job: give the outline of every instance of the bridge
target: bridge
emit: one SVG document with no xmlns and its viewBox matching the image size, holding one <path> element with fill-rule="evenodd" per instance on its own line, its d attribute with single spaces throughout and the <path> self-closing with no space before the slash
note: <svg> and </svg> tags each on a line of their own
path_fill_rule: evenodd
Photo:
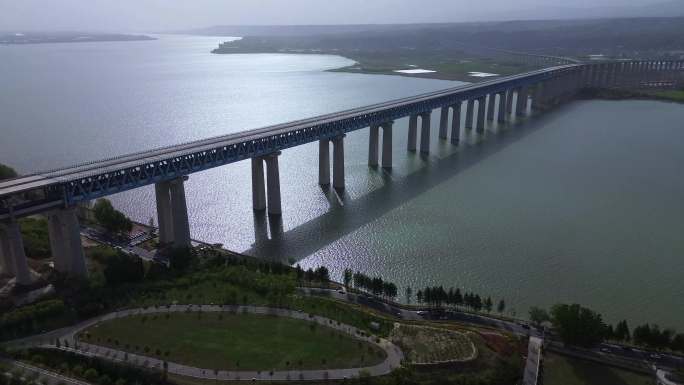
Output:
<svg viewBox="0 0 684 385">
<path fill-rule="evenodd" d="M 47 216 L 51 249 L 56 270 L 69 275 L 85 276 L 86 270 L 76 210 L 78 205 L 102 197 L 149 185 L 155 186 L 160 243 L 176 248 L 189 247 L 191 243 L 184 184 L 190 174 L 247 159 L 251 160 L 253 209 L 277 216 L 282 214 L 278 157 L 286 149 L 308 143 L 319 142 L 319 184 L 341 189 L 345 187 L 344 160 L 344 139 L 346 133 L 369 127 L 368 165 L 391 169 L 393 160 L 392 146 L 393 124 L 396 119 L 409 118 L 407 151 L 429 154 L 432 111 L 439 110 L 439 139 L 458 147 L 461 131 L 484 134 L 486 121 L 510 122 L 533 112 L 542 112 L 574 98 L 580 90 L 587 88 L 657 88 L 677 87 L 684 84 L 684 61 L 621 61 L 590 63 L 575 63 L 557 58 L 538 56 L 530 60 L 553 63 L 552 67 L 474 84 L 462 86 L 301 120 L 92 162 L 23 176 L 0 182 L 0 273 L 15 277 L 18 285 L 30 285 L 31 279 L 18 222 L 19 218 L 41 213 Z M 331 172 L 330 143 L 332 143 L 332 179 Z M 461 126 L 461 115 L 465 114 L 465 124 Z"/>
</svg>

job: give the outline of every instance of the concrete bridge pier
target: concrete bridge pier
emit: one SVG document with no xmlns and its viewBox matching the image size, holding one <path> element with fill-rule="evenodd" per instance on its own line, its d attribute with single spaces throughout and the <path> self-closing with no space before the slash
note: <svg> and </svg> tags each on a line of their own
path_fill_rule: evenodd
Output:
<svg viewBox="0 0 684 385">
<path fill-rule="evenodd" d="M 612 63 L 609 68 L 608 82 L 606 83 L 611 87 L 616 85 L 618 82 L 617 78 L 618 74 L 619 70 L 620 72 L 621 63 Z"/>
<path fill-rule="evenodd" d="M 487 120 L 491 122 L 492 121 L 494 120 L 494 113 L 496 101 L 496 94 L 492 93 L 488 95 L 487 100 Z"/>
<path fill-rule="evenodd" d="M 85 263 L 85 257 L 81 241 L 80 230 L 77 214 L 77 208 L 73 207 L 69 208 L 56 210 L 48 214 L 48 228 L 51 250 L 54 260 L 54 266 L 57 271 L 67 274 L 71 276 L 83 277 L 87 276 L 87 271 Z"/>
<path fill-rule="evenodd" d="M 446 140 L 447 138 L 448 128 L 449 106 L 446 106 L 441 108 L 440 118 L 439 133 L 439 139 Z"/>
<path fill-rule="evenodd" d="M 417 147 L 417 127 L 418 115 L 411 115 L 409 119 L 408 141 L 407 148 L 408 151 L 415 152 Z"/>
<path fill-rule="evenodd" d="M 345 135 L 341 135 L 332 139 L 333 145 L 333 188 L 341 190 L 345 188 L 344 156 L 344 139 Z"/>
<path fill-rule="evenodd" d="M 254 158 L 251 158 L 252 184 L 252 189 L 253 211 L 261 211 L 266 209 L 266 193 L 264 181 L 263 158 L 261 157 Z"/>
<path fill-rule="evenodd" d="M 465 127 L 466 131 L 470 131 L 473 127 L 474 108 L 475 104 L 475 99 L 469 99 L 467 102 L 466 112 L 465 123 Z"/>
<path fill-rule="evenodd" d="M 483 134 L 485 130 L 485 119 L 486 103 L 486 99 L 484 96 L 477 99 L 478 107 L 476 130 L 477 134 Z"/>
<path fill-rule="evenodd" d="M 430 149 L 430 137 L 431 115 L 431 111 L 428 111 L 421 114 L 421 131 L 420 150 L 421 154 L 428 154 Z"/>
<path fill-rule="evenodd" d="M 3 260 L 7 264 L 6 268 L 15 279 L 17 285 L 25 286 L 31 284 L 31 275 L 28 266 L 19 224 L 16 220 L 12 219 L 11 220 L 0 222 L 0 245 L 3 255 Z"/>
<path fill-rule="evenodd" d="M 375 168 L 378 164 L 378 155 L 379 133 L 379 126 L 377 125 L 370 126 L 369 145 L 369 150 L 368 165 Z"/>
<path fill-rule="evenodd" d="M 532 92 L 532 99 L 531 106 L 532 110 L 541 111 L 543 108 L 543 104 L 542 100 L 543 98 L 544 86 L 543 82 L 541 82 L 536 84 Z"/>
<path fill-rule="evenodd" d="M 155 185 L 156 208 L 157 208 L 159 235 L 159 243 L 163 245 L 170 244 L 173 242 L 173 226 L 171 214 L 171 207 L 170 186 L 169 182 L 160 182 Z"/>
<path fill-rule="evenodd" d="M 13 277 L 16 275 L 16 271 L 14 261 L 10 247 L 10 245 L 0 228 L 0 276 L 6 276 Z"/>
<path fill-rule="evenodd" d="M 155 190 L 159 228 L 159 239 L 161 244 L 171 245 L 175 248 L 183 248 L 191 246 L 187 207 L 184 187 L 184 183 L 188 178 L 184 176 L 171 181 L 156 183 Z M 254 174 L 253 177 L 253 193 L 255 193 L 254 186 Z M 254 200 L 255 206 L 257 210 L 256 200 Z"/>
<path fill-rule="evenodd" d="M 452 106 L 453 111 L 452 116 L 451 139 L 451 144 L 458 145 L 460 141 L 461 121 L 461 109 L 463 103 L 459 102 Z"/>
<path fill-rule="evenodd" d="M 507 101 L 506 92 L 504 91 L 499 93 L 497 121 L 500 123 L 505 123 L 506 121 L 506 111 Z"/>
<path fill-rule="evenodd" d="M 513 97 L 515 92 L 512 88 L 507 91 L 505 113 L 506 119 L 510 118 L 512 114 L 513 110 L 513 102 L 514 98 Z"/>
<path fill-rule="evenodd" d="M 51 252 L 53 259 L 54 268 L 59 272 L 68 273 L 70 269 L 70 259 L 68 245 L 64 240 L 63 233 L 63 225 L 59 211 L 54 211 L 47 214 L 48 235 L 49 239 Z"/>
<path fill-rule="evenodd" d="M 278 158 L 282 152 L 277 152 L 269 154 L 264 157 L 266 165 L 267 197 L 267 204 L 268 214 L 271 215 L 278 216 L 282 214 L 280 185 L 279 176 L 279 167 Z"/>
<path fill-rule="evenodd" d="M 69 274 L 74 276 L 83 277 L 87 276 L 87 271 L 85 261 L 85 257 L 82 245 L 80 231 L 80 226 L 78 220 L 76 207 L 60 210 L 59 214 L 61 218 L 62 228 L 62 235 L 68 249 L 68 254 L 70 258 L 69 269 Z"/>
<path fill-rule="evenodd" d="M 278 156 L 282 153 L 276 152 L 260 157 L 252 158 L 252 181 L 253 209 L 256 211 L 262 211 L 268 209 L 268 214 L 277 216 L 282 214 L 279 174 Z M 329 173 L 328 140 L 324 139 L 319 142 L 321 151 L 319 155 L 319 181 L 322 185 L 329 184 Z M 264 162 L 266 165 L 266 183 L 264 183 Z"/>
<path fill-rule="evenodd" d="M 176 179 L 170 182 L 171 212 L 173 227 L 173 244 L 174 248 L 186 248 L 191 246 L 190 232 L 184 183 L 189 177 L 185 176 Z"/>
<path fill-rule="evenodd" d="M 525 116 L 527 111 L 527 101 L 528 103 L 527 88 L 525 87 L 521 87 L 517 89 L 516 112 L 516 116 L 521 117 Z"/>
<path fill-rule="evenodd" d="M 392 134 L 393 128 L 393 122 L 391 121 L 383 124 L 382 127 L 382 167 L 386 169 L 392 168 L 393 159 L 392 154 L 393 148 L 392 144 L 393 144 Z"/>
<path fill-rule="evenodd" d="M 329 140 L 330 139 L 327 138 L 319 140 L 319 185 L 324 186 L 330 185 L 330 165 L 329 144 Z M 376 151 L 377 153 L 377 138 L 376 136 L 375 145 Z M 372 132 L 371 135 L 371 147 L 373 142 L 372 137 Z M 371 155 L 369 155 L 369 165 L 371 161 Z M 264 199 L 264 205 L 262 209 L 265 209 L 265 196 Z M 262 176 L 261 180 L 263 184 L 263 175 Z M 377 155 L 376 157 L 376 165 L 377 163 Z"/>
</svg>

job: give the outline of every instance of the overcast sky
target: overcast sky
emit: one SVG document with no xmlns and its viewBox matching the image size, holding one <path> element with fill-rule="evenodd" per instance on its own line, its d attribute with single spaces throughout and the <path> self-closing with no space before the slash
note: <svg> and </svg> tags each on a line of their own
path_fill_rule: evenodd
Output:
<svg viewBox="0 0 684 385">
<path fill-rule="evenodd" d="M 563 17 L 568 14 L 567 8 L 620 8 L 657 3 L 665 0 L 489 0 L 482 1 L 462 0 L 199 0 L 0 0 L 0 30 L 8 31 L 45 30 L 78 30 L 101 31 L 144 32 L 206 27 L 214 25 L 261 24 L 343 24 L 366 23 L 403 23 L 496 20 L 502 19 Z"/>
</svg>

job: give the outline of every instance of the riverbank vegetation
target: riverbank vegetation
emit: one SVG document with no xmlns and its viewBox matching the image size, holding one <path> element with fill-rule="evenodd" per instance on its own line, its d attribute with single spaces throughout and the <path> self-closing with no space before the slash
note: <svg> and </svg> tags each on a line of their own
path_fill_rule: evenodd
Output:
<svg viewBox="0 0 684 385">
<path fill-rule="evenodd" d="M 605 88 L 597 89 L 585 89 L 580 93 L 579 97 L 587 99 L 623 100 L 635 99 L 669 101 L 671 102 L 684 103 L 684 89 L 676 90 L 641 89 L 609 89 Z"/>
<path fill-rule="evenodd" d="M 87 280 L 56 276 L 52 282 L 56 290 L 50 299 L 60 300 L 63 304 L 62 315 L 54 319 L 61 321 L 50 325 L 54 328 L 121 308 L 132 307 L 161 306 L 169 304 L 197 304 L 254 305 L 290 308 L 338 320 L 371 333 L 388 334 L 391 329 L 392 322 L 384 317 L 358 306 L 327 298 L 311 297 L 298 294 L 295 289 L 299 280 L 297 270 L 277 262 L 265 262 L 245 257 L 231 257 L 210 250 L 199 254 L 189 250 L 179 252 L 186 262 L 173 264 L 171 268 L 159 263 L 143 263 L 139 258 L 126 255 L 107 246 L 98 246 L 87 251 L 92 263 L 98 265 L 98 270 Z M 17 338 L 34 333 L 46 325 L 36 316 L 19 325 L 0 330 L 0 338 L 5 339 Z M 319 269 L 311 273 L 309 282 L 313 284 L 327 278 L 327 269 Z M 5 308 L 6 312 L 21 312 L 28 307 L 14 308 L 10 306 Z"/>
<path fill-rule="evenodd" d="M 168 384 L 165 371 L 144 369 L 129 365 L 116 363 L 91 356 L 85 356 L 61 350 L 41 348 L 32 348 L 12 352 L 12 358 L 30 363 L 32 365 L 52 371 L 65 376 L 82 380 L 94 385 L 132 385 L 136 384 L 157 385 Z M 14 382 L 9 382 L 14 385 Z"/>
<path fill-rule="evenodd" d="M 3 180 L 17 177 L 18 173 L 11 167 L 0 163 L 0 180 Z"/>
<path fill-rule="evenodd" d="M 97 200 L 93 207 L 94 219 L 110 233 L 118 234 L 130 232 L 133 226 L 132 221 L 121 212 L 115 209 L 108 199 L 101 198 Z"/>
<path fill-rule="evenodd" d="M 620 321 L 614 326 L 604 322 L 601 314 L 578 304 L 555 304 L 549 312 L 540 308 L 535 308 L 530 312 L 535 314 L 532 322 L 539 323 L 549 321 L 564 343 L 584 347 L 591 347 L 606 340 L 627 344 L 632 344 L 658 350 L 679 352 L 684 354 L 684 333 L 678 333 L 673 329 L 661 328 L 656 324 L 645 324 L 635 327 L 631 333 L 626 320 Z"/>
</svg>

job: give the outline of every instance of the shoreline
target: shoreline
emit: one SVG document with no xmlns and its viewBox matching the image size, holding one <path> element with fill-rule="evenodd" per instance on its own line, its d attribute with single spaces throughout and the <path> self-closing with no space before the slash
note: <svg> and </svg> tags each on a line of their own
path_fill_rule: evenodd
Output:
<svg viewBox="0 0 684 385">
<path fill-rule="evenodd" d="M 443 54 L 431 52 L 412 52 L 407 54 L 403 52 L 379 53 L 356 53 L 343 50 L 307 49 L 288 49 L 268 48 L 264 49 L 234 46 L 229 48 L 220 45 L 220 48 L 213 49 L 210 53 L 219 55 L 242 54 L 283 54 L 306 55 L 332 55 L 351 60 L 354 64 L 334 69 L 324 70 L 324 72 L 333 72 L 378 75 L 386 75 L 416 78 L 475 83 L 530 71 L 541 67 L 468 56 L 455 57 L 449 54 Z M 471 72 L 493 73 L 498 76 L 486 77 L 470 76 Z M 409 70 L 414 69 L 423 69 L 435 72 L 413 73 L 404 73 L 395 71 Z"/>
<path fill-rule="evenodd" d="M 684 89 L 676 90 L 654 90 L 624 89 L 588 89 L 579 95 L 580 98 L 587 100 L 610 100 L 614 101 L 627 100 L 633 100 L 656 101 L 667 102 L 679 104 L 684 104 Z"/>
</svg>

